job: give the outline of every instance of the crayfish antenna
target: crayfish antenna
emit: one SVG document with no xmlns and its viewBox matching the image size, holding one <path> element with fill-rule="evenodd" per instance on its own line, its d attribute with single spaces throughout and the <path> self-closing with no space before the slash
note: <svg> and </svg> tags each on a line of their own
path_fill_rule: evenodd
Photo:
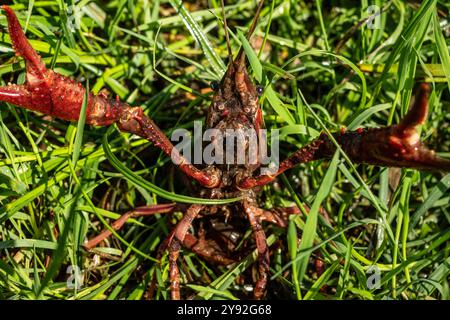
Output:
<svg viewBox="0 0 450 320">
<path fill-rule="evenodd" d="M 252 23 L 248 32 L 246 36 L 247 40 L 251 40 L 250 39 L 256 28 L 258 20 L 260 16 L 261 12 L 264 2 L 264 0 L 261 0 L 258 5 L 257 10 L 253 19 Z M 237 56 L 236 61 L 239 65 L 243 68 L 245 64 L 245 54 L 243 48 L 241 48 Z"/>
<path fill-rule="evenodd" d="M 391 136 L 389 137 L 389 141 L 392 145 L 396 145 L 400 146 L 404 145 L 421 147 L 420 135 L 417 130 L 417 126 L 425 123 L 428 113 L 428 100 L 430 89 L 429 84 L 424 83 L 419 86 L 419 91 L 415 98 L 414 102 L 407 113 L 397 126 L 393 126 L 394 129 Z"/>
<path fill-rule="evenodd" d="M 221 0 L 222 13 L 224 24 L 224 28 L 226 40 L 227 48 L 230 62 L 233 61 L 233 57 L 230 42 L 230 40 L 228 28 L 227 21 L 225 13 L 225 9 L 224 0 Z"/>
<path fill-rule="evenodd" d="M 247 35 L 247 39 L 250 40 L 250 38 L 255 30 L 264 2 L 264 0 L 261 0 L 258 5 L 257 10 L 256 12 L 250 28 Z"/>
</svg>

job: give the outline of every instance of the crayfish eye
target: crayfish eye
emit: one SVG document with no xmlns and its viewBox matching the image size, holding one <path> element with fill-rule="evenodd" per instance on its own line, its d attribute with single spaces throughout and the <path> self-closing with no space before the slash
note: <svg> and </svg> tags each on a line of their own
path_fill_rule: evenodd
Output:
<svg viewBox="0 0 450 320">
<path fill-rule="evenodd" d="M 258 85 L 256 88 L 256 91 L 259 97 L 260 96 L 262 95 L 264 91 L 264 87 Z"/>
<path fill-rule="evenodd" d="M 217 91 L 219 88 L 219 83 L 216 81 L 212 81 L 210 84 L 210 86 L 213 91 Z"/>
</svg>

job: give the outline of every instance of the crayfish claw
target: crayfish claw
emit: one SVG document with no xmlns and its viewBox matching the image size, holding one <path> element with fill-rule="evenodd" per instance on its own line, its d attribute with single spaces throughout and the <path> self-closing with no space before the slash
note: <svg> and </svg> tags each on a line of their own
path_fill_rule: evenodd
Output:
<svg viewBox="0 0 450 320">
<path fill-rule="evenodd" d="M 14 11 L 7 5 L 0 6 L 4 10 L 8 23 L 8 29 L 11 39 L 13 47 L 17 55 L 22 57 L 26 60 L 27 64 L 27 71 L 32 72 L 36 76 L 41 76 L 47 70 L 44 63 L 41 58 L 33 48 L 25 36 L 17 17 Z"/>
<path fill-rule="evenodd" d="M 411 129 L 417 126 L 425 123 L 428 113 L 428 103 L 430 90 L 430 86 L 426 83 L 422 83 L 419 87 L 419 91 L 415 98 L 414 102 L 407 113 L 398 125 L 398 129 L 402 130 L 410 128 Z"/>
<path fill-rule="evenodd" d="M 428 83 L 422 83 L 420 86 L 414 102 L 407 113 L 398 125 L 394 126 L 387 141 L 390 147 L 394 150 L 391 154 L 391 161 L 398 161 L 399 165 L 409 167 L 426 170 L 437 170 L 450 171 L 450 160 L 448 160 L 438 157 L 434 151 L 427 148 L 420 139 L 420 135 L 416 127 L 425 123 L 428 114 L 430 87 Z"/>
<path fill-rule="evenodd" d="M 425 123 L 428 113 L 428 100 L 430 92 L 430 86 L 424 83 L 419 86 L 419 90 L 411 107 L 399 124 L 384 128 L 370 129 L 365 132 L 361 137 L 360 141 L 361 148 L 366 151 L 358 154 L 354 154 L 354 158 L 361 158 L 362 162 L 377 165 L 383 165 L 399 167 L 406 167 L 424 170 L 439 171 L 450 171 L 450 161 L 437 156 L 435 151 L 428 149 L 421 141 L 417 126 Z"/>
<path fill-rule="evenodd" d="M 19 85 L 11 84 L 9 85 L 4 87 L 0 87 L 0 101 L 3 101 L 17 105 L 29 105 L 30 103 L 30 95 L 26 87 L 22 85 Z"/>
</svg>

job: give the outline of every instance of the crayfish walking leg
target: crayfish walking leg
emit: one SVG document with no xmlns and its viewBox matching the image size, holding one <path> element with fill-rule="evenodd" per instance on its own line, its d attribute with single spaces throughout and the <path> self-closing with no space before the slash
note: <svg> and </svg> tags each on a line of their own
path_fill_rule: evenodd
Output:
<svg viewBox="0 0 450 320">
<path fill-rule="evenodd" d="M 156 214 L 173 212 L 176 208 L 176 204 L 172 203 L 167 204 L 161 204 L 143 207 L 139 207 L 135 209 L 124 214 L 119 218 L 111 225 L 112 229 L 116 231 L 122 228 L 125 223 L 131 218 L 135 218 L 143 216 L 147 216 Z M 84 244 L 84 247 L 88 250 L 90 250 L 106 239 L 111 236 L 112 232 L 106 228 L 98 235 Z"/>
<path fill-rule="evenodd" d="M 270 268 L 270 260 L 268 247 L 265 233 L 262 226 L 260 214 L 262 210 L 247 201 L 243 201 L 244 209 L 247 216 L 251 225 L 258 253 L 259 273 L 259 277 L 255 285 L 254 291 L 254 295 L 255 299 L 262 299 L 264 296 L 267 283 L 268 279 L 268 275 Z"/>
<path fill-rule="evenodd" d="M 237 261 L 227 256 L 222 252 L 217 252 L 217 246 L 202 238 L 199 239 L 186 231 L 183 242 L 181 243 L 175 238 L 174 238 L 177 226 L 161 244 L 158 249 L 157 259 L 160 260 L 167 249 L 169 252 L 169 276 L 171 280 L 171 298 L 181 299 L 179 276 L 179 271 L 177 261 L 181 246 L 200 256 L 206 260 L 215 264 L 227 266 Z M 156 283 L 156 269 L 153 274 L 153 278 L 147 295 L 148 299 L 152 299 L 155 295 Z"/>
<path fill-rule="evenodd" d="M 201 205 L 192 205 L 187 211 L 180 222 L 177 225 L 167 240 L 167 244 L 169 253 L 169 269 L 171 297 L 174 300 L 180 300 L 180 278 L 179 269 L 177 263 L 178 258 L 181 245 L 184 242 L 189 229 L 191 226 L 193 221 L 204 207 Z M 164 247 L 166 244 L 163 244 Z"/>
</svg>

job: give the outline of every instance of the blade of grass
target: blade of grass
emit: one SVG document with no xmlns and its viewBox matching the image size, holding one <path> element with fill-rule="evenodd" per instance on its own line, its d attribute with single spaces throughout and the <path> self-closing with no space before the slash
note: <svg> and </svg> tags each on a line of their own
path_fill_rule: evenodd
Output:
<svg viewBox="0 0 450 320">
<path fill-rule="evenodd" d="M 169 2 L 182 18 L 183 22 L 188 29 L 191 34 L 201 47 L 207 59 L 210 63 L 212 67 L 218 75 L 218 79 L 220 79 L 226 70 L 226 66 L 214 50 L 212 46 L 205 35 L 202 29 L 184 6 L 181 0 L 169 0 Z"/>
<path fill-rule="evenodd" d="M 299 251 L 303 251 L 312 248 L 316 235 L 318 216 L 319 210 L 322 204 L 330 193 L 333 186 L 336 175 L 339 156 L 339 152 L 336 152 L 330 163 L 327 171 L 317 192 L 316 197 L 308 214 L 305 226 L 303 230 L 302 240 L 299 247 Z M 299 282 L 301 284 L 305 275 L 311 252 L 310 252 L 298 261 L 298 265 L 299 273 L 298 271 Z"/>
<path fill-rule="evenodd" d="M 173 193 L 165 190 L 144 179 L 132 171 L 122 164 L 119 160 L 113 153 L 109 145 L 108 139 L 108 135 L 112 133 L 115 129 L 112 125 L 104 136 L 102 145 L 105 151 L 105 155 L 113 166 L 126 178 L 135 184 L 162 197 L 162 198 L 182 203 L 212 204 L 223 204 L 235 202 L 242 198 L 220 199 L 215 200 L 213 199 L 208 199 L 191 197 Z"/>
<path fill-rule="evenodd" d="M 431 191 L 428 197 L 412 216 L 410 220 L 410 225 L 408 229 L 413 230 L 419 221 L 422 216 L 427 213 L 427 212 L 433 205 L 437 201 L 444 195 L 445 195 L 447 191 L 450 187 L 450 174 L 445 175 L 439 182 Z"/>
<path fill-rule="evenodd" d="M 433 11 L 433 25 L 434 31 L 435 41 L 437 48 L 438 53 L 442 63 L 443 68 L 448 85 L 450 91 L 450 57 L 447 43 L 445 38 L 440 28 L 440 23 L 439 23 L 437 11 Z"/>
</svg>

